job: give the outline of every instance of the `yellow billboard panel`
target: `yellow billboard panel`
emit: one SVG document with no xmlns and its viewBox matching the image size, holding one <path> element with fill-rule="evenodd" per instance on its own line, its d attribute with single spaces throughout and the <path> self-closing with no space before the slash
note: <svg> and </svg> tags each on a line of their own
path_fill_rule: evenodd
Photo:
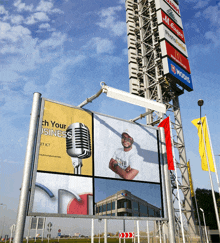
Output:
<svg viewBox="0 0 220 243">
<path fill-rule="evenodd" d="M 93 141 L 92 134 L 92 113 L 86 111 L 45 100 L 44 105 L 42 124 L 38 165 L 37 170 L 40 171 L 61 173 L 74 174 L 78 174 L 92 176 L 92 166 L 93 158 L 92 145 Z"/>
</svg>

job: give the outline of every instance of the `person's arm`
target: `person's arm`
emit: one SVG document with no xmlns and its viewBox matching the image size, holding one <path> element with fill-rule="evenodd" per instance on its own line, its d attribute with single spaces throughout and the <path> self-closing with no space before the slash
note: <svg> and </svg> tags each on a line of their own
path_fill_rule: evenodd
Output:
<svg viewBox="0 0 220 243">
<path fill-rule="evenodd" d="M 116 168 L 117 163 L 118 165 L 117 161 L 112 158 L 111 159 L 109 163 L 109 167 L 112 171 L 116 172 L 116 170 L 118 166 Z"/>
<path fill-rule="evenodd" d="M 139 172 L 138 170 L 134 169 L 131 168 L 129 171 L 124 170 L 118 166 L 116 167 L 116 171 L 115 171 L 118 175 L 124 179 L 131 180 L 133 180 L 135 177 Z"/>
</svg>

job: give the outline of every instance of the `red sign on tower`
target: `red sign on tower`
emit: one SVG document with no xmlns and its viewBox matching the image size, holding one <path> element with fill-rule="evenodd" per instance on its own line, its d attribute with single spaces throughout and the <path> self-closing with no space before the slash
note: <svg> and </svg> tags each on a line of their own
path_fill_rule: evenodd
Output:
<svg viewBox="0 0 220 243">
<path fill-rule="evenodd" d="M 162 22 L 177 36 L 185 43 L 185 40 L 183 31 L 170 17 L 161 10 L 160 12 L 162 17 Z"/>
<path fill-rule="evenodd" d="M 176 62 L 183 68 L 188 72 L 191 73 L 188 59 L 184 56 L 177 50 L 167 42 L 165 41 L 166 43 L 167 55 L 170 57 Z"/>
</svg>

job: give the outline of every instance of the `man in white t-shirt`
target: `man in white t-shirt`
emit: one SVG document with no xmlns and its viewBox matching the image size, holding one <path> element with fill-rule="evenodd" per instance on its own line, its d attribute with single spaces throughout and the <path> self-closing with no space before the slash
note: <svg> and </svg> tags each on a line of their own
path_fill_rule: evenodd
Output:
<svg viewBox="0 0 220 243">
<path fill-rule="evenodd" d="M 115 151 L 109 163 L 109 168 L 116 173 L 116 178 L 121 178 L 125 179 L 130 180 L 134 179 L 138 175 L 139 171 L 140 170 L 134 168 L 137 163 L 138 165 L 137 157 L 138 159 L 137 152 L 137 151 L 134 145 L 133 147 L 134 140 L 129 134 L 128 130 L 127 130 L 122 133 L 121 141 L 123 148 L 120 148 Z"/>
</svg>

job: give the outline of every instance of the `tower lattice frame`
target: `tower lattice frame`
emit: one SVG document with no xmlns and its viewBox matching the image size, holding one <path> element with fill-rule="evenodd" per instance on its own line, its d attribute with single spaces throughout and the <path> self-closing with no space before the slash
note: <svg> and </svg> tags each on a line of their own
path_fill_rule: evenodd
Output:
<svg viewBox="0 0 220 243">
<path fill-rule="evenodd" d="M 126 16 L 128 43 L 129 80 L 130 93 L 165 104 L 167 109 L 166 117 L 171 113 L 171 120 L 172 128 L 174 131 L 174 147 L 179 158 L 176 162 L 178 172 L 181 176 L 178 179 L 178 185 L 181 190 L 183 199 L 181 202 L 181 210 L 184 214 L 185 218 L 185 230 L 191 235 L 197 235 L 194 217 L 194 213 L 190 189 L 189 174 L 188 174 L 186 153 L 181 116 L 179 101 L 179 96 L 183 94 L 184 90 L 171 79 L 164 75 L 161 54 L 157 16 L 155 2 L 156 0 L 126 0 L 125 4 L 126 10 Z M 154 111 L 146 110 L 150 114 L 146 116 L 147 124 L 154 126 L 158 124 L 163 118 L 162 114 Z M 177 188 L 175 175 L 171 170 L 170 174 L 174 205 L 177 200 L 181 200 L 176 195 Z M 178 208 L 174 208 L 175 213 L 176 229 L 178 232 L 180 222 L 179 217 L 180 210 Z"/>
</svg>

